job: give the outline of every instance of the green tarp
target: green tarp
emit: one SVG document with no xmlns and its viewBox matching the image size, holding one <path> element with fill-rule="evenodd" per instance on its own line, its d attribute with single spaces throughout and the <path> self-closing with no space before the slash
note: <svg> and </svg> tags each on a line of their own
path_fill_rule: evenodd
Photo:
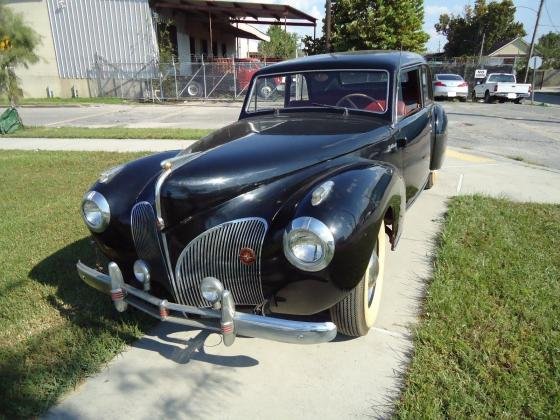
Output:
<svg viewBox="0 0 560 420">
<path fill-rule="evenodd" d="M 4 112 L 0 115 L 0 134 L 5 134 L 12 133 L 19 129 L 23 128 L 23 124 L 17 111 L 15 107 L 10 107 Z"/>
</svg>

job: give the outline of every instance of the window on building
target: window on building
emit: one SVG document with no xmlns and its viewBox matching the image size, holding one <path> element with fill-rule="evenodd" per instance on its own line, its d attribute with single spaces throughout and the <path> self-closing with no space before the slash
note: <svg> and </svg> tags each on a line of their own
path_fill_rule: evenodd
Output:
<svg viewBox="0 0 560 420">
<path fill-rule="evenodd" d="M 222 55 L 223 57 L 227 57 L 227 47 L 225 43 L 222 43 L 221 47 L 222 51 Z"/>
<path fill-rule="evenodd" d="M 212 44 L 212 53 L 213 57 L 218 57 L 218 44 L 215 40 Z"/>
</svg>

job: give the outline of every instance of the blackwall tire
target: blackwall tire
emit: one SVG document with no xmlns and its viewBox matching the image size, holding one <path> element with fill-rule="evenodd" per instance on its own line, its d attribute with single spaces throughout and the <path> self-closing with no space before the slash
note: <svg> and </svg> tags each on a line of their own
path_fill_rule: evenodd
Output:
<svg viewBox="0 0 560 420">
<path fill-rule="evenodd" d="M 375 322 L 378 314 L 382 296 L 385 263 L 386 245 L 385 225 L 382 221 L 376 240 L 376 243 L 366 271 L 357 286 L 341 301 L 334 306 L 330 308 L 331 319 L 336 325 L 339 333 L 353 337 L 357 337 L 366 335 Z M 377 263 L 377 269 L 374 268 Z"/>
<path fill-rule="evenodd" d="M 203 90 L 202 85 L 196 81 L 192 81 L 187 85 L 186 92 L 189 97 L 198 97 L 202 96 Z"/>
<path fill-rule="evenodd" d="M 484 97 L 484 102 L 487 103 L 491 103 L 492 101 L 491 97 L 488 90 L 487 92 L 486 90 Z"/>
</svg>

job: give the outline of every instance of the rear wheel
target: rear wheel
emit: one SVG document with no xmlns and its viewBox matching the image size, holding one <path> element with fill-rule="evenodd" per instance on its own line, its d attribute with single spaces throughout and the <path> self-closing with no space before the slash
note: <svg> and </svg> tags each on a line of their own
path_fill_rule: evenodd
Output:
<svg viewBox="0 0 560 420">
<path fill-rule="evenodd" d="M 345 298 L 330 309 L 331 320 L 336 324 L 339 332 L 345 335 L 356 337 L 366 335 L 369 330 L 374 324 L 377 317 L 380 305 L 383 285 L 386 245 L 385 225 L 382 221 L 376 240 L 376 244 L 371 255 L 369 263 L 361 280 L 358 284 Z"/>
</svg>

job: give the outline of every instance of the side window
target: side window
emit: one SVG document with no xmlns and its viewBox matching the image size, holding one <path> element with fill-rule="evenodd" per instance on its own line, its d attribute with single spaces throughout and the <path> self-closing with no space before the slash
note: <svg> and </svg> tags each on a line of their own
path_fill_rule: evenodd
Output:
<svg viewBox="0 0 560 420">
<path fill-rule="evenodd" d="M 430 69 L 426 66 L 422 66 L 422 88 L 424 103 L 425 106 L 433 101 L 432 84 L 431 85 Z"/>
<path fill-rule="evenodd" d="M 421 84 L 420 68 L 414 68 L 416 69 L 406 70 L 400 73 L 398 93 L 397 116 L 400 119 L 415 112 L 422 107 Z"/>
</svg>

